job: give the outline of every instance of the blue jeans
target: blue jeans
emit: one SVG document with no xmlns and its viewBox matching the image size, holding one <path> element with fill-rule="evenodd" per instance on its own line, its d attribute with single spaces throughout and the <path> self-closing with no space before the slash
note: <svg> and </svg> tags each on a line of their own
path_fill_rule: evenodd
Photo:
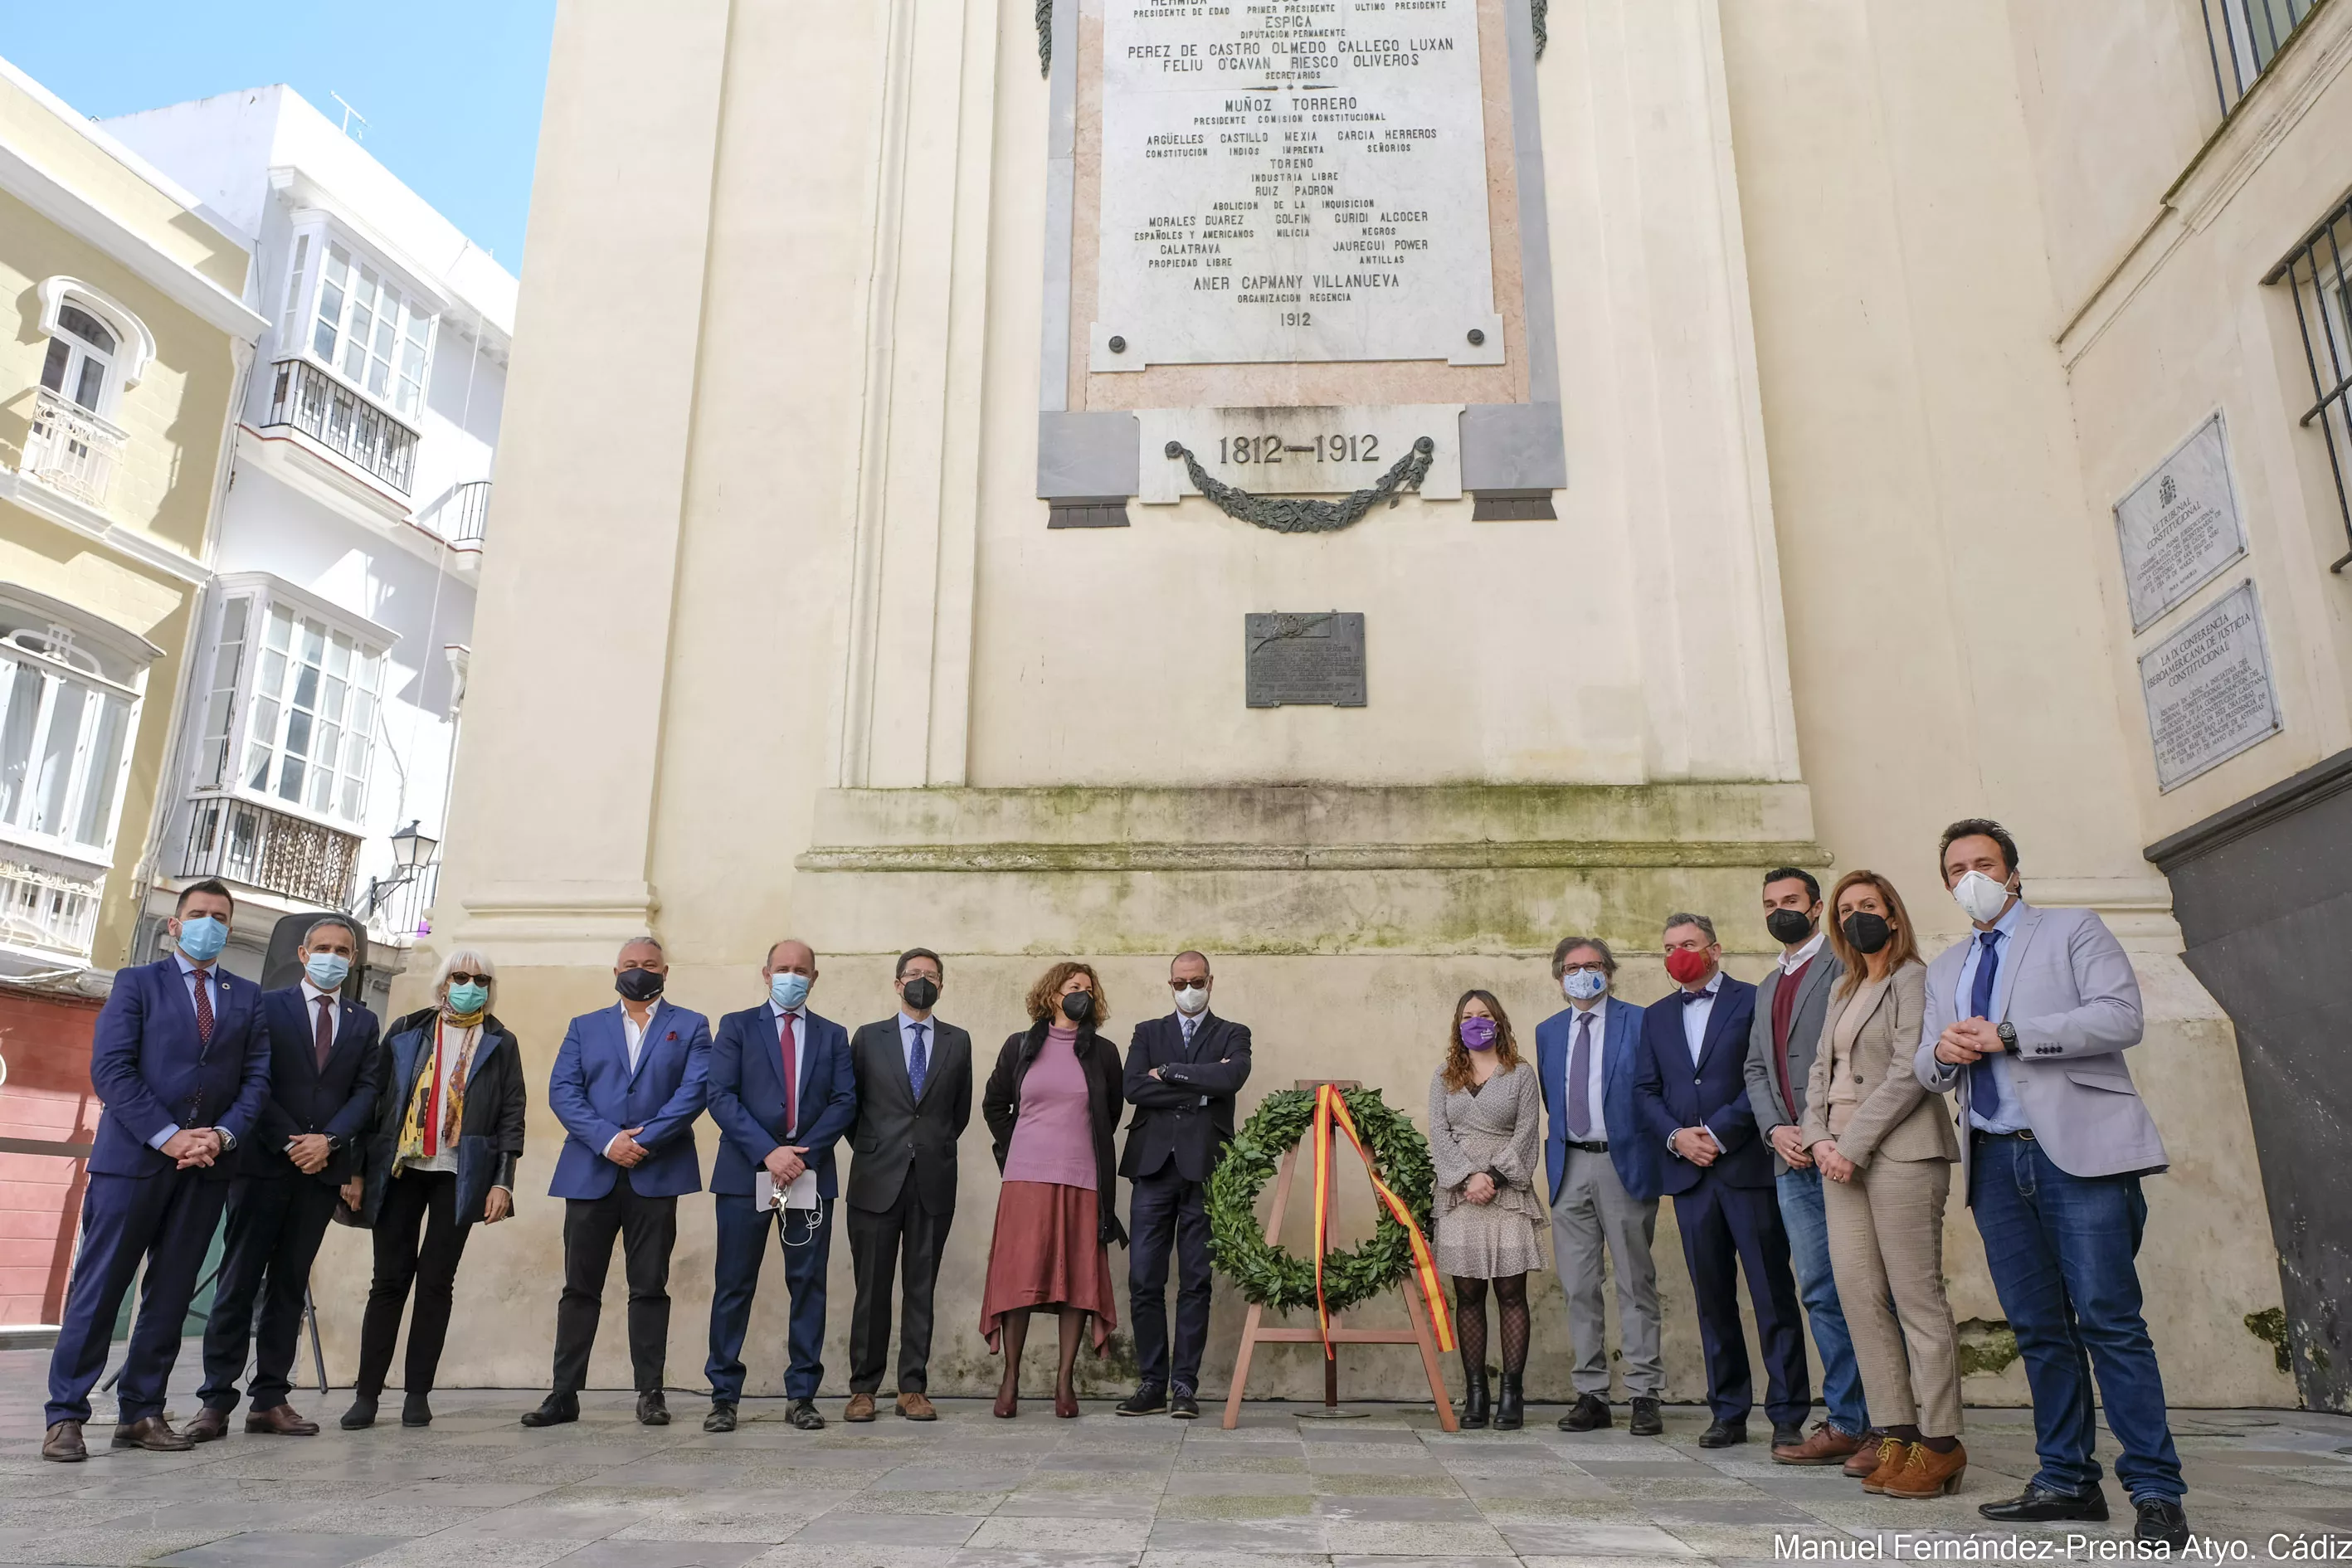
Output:
<svg viewBox="0 0 2352 1568">
<path fill-rule="evenodd" d="M 1832 1272 L 1821 1175 L 1815 1169 L 1790 1169 L 1776 1177 L 1778 1200 L 1801 1299 L 1822 1367 L 1822 1392 L 1831 1425 L 1849 1436 L 1860 1436 L 1869 1429 L 1866 1404 L 1857 1362 Z"/>
<path fill-rule="evenodd" d="M 2179 1502 L 2186 1491 L 2167 1417 L 2160 1372 L 2144 1317 L 2135 1260 L 2147 1210 L 2137 1178 L 2077 1178 L 2059 1169 L 2032 1139 L 1974 1137 L 1970 1199 L 1996 1289 L 2025 1364 L 2035 1419 L 2039 1485 L 2077 1494 L 2097 1485 L 2103 1471 L 2092 1455 L 2095 1433 L 2092 1393 L 2093 1370 L 2108 1425 L 2122 1448 L 2116 1474 L 2135 1501 L 2154 1498 Z"/>
</svg>

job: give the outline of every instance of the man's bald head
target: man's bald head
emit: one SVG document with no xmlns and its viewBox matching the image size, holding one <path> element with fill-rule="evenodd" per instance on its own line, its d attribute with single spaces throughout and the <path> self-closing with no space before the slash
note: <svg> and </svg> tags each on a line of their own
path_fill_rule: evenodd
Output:
<svg viewBox="0 0 2352 1568">
<path fill-rule="evenodd" d="M 808 944 L 795 939 L 786 939 L 772 944 L 762 973 L 766 978 L 783 973 L 797 973 L 813 982 L 817 976 L 816 955 Z"/>
</svg>

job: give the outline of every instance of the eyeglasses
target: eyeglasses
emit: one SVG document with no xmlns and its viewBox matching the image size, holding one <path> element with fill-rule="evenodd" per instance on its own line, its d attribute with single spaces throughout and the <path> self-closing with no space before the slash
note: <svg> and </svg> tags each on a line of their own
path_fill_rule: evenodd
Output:
<svg viewBox="0 0 2352 1568">
<path fill-rule="evenodd" d="M 1210 984 L 1210 979 L 1205 976 L 1188 979 L 1171 979 L 1170 984 L 1172 990 L 1206 990 Z"/>
<path fill-rule="evenodd" d="M 452 973 L 448 977 L 448 983 L 453 985 L 474 984 L 480 984 L 486 985 L 491 983 L 493 976 L 487 973 L 478 974 L 461 973 Z"/>
<path fill-rule="evenodd" d="M 1598 962 L 1573 963 L 1564 965 L 1561 972 L 1562 975 L 1580 973 L 1606 973 L 1606 965 Z"/>
</svg>

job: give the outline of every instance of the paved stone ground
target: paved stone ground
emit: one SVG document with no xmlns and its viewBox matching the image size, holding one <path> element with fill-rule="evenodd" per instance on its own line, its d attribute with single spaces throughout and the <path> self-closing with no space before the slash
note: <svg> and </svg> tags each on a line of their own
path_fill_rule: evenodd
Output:
<svg viewBox="0 0 2352 1568">
<path fill-rule="evenodd" d="M 704 1436 L 700 1397 L 674 1392 L 671 1427 L 637 1427 L 625 1394 L 591 1395 L 580 1424 L 537 1434 L 516 1425 L 535 1392 L 450 1390 L 436 1394 L 433 1427 L 344 1434 L 331 1424 L 348 1396 L 297 1398 L 303 1414 L 330 1418 L 326 1434 L 308 1440 L 232 1436 L 183 1457 L 108 1452 L 99 1426 L 89 1463 L 60 1467 L 37 1460 L 45 1352 L 0 1352 L 0 1563 L 404 1568 L 494 1563 L 517 1568 L 735 1568 L 747 1563 L 818 1568 L 1202 1568 L 1228 1563 L 1402 1568 L 1452 1563 L 1678 1568 L 1775 1560 L 1776 1538 L 1839 1542 L 1975 1529 L 1975 1503 L 2014 1491 L 2032 1468 L 2030 1428 L 2020 1412 L 1970 1412 L 1971 1468 L 1957 1499 L 1912 1505 L 1870 1499 L 1835 1473 L 1772 1466 L 1759 1445 L 1711 1453 L 1696 1447 L 1704 1413 L 1670 1408 L 1664 1439 L 1558 1432 L 1559 1407 L 1532 1408 L 1527 1431 L 1444 1436 L 1428 1410 L 1376 1405 L 1363 1421 L 1300 1421 L 1282 1404 L 1251 1404 L 1238 1431 L 1160 1418 L 1118 1419 L 1097 1402 L 1076 1422 L 1054 1419 L 1048 1400 L 999 1422 L 982 1401 L 943 1401 L 939 1423 L 845 1426 L 827 1399 L 828 1429 L 803 1435 L 782 1423 L 782 1401 L 748 1400 L 736 1435 Z M 2352 1419 L 2285 1412 L 2179 1412 L 2192 1525 L 2200 1534 L 2249 1542 L 2258 1563 L 2272 1534 L 2352 1538 Z M 174 1412 L 193 1411 L 193 1343 L 175 1381 Z M 2116 1521 L 2091 1534 L 2121 1538 L 2131 1519 L 2111 1480 Z"/>
</svg>

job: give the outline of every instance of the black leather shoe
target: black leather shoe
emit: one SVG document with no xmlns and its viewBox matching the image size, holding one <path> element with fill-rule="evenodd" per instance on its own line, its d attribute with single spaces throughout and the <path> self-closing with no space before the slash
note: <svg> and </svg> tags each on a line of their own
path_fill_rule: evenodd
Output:
<svg viewBox="0 0 2352 1568">
<path fill-rule="evenodd" d="M 1774 1422 L 1772 1446 L 1776 1448 L 1801 1447 L 1806 1440 L 1806 1433 L 1802 1422 L 1791 1423 Z"/>
<path fill-rule="evenodd" d="M 792 1401 L 785 1418 L 793 1427 L 806 1431 L 822 1430 L 825 1425 L 824 1419 L 817 1410 L 813 1400 L 803 1398 Z"/>
<path fill-rule="evenodd" d="M 708 1433 L 729 1433 L 736 1430 L 738 1423 L 736 1404 L 731 1403 L 715 1402 L 703 1421 L 703 1430 Z"/>
<path fill-rule="evenodd" d="M 355 1394 L 352 1403 L 340 1419 L 339 1426 L 345 1430 L 356 1430 L 370 1427 L 375 1423 L 378 1408 L 378 1397 Z"/>
<path fill-rule="evenodd" d="M 2159 1498 L 2151 1497 L 2135 1500 L 2137 1518 L 2134 1539 L 2138 1542 L 2150 1545 L 2162 1543 L 2177 1553 L 2188 1545 L 2189 1533 L 2184 1510 L 2179 1502 Z"/>
<path fill-rule="evenodd" d="M 2047 1489 L 2031 1481 L 2016 1499 L 1979 1505 L 1979 1515 L 1998 1522 L 2042 1522 L 2069 1521 L 2105 1521 L 2110 1515 L 2103 1489 L 2095 1485 L 2078 1495 Z"/>
<path fill-rule="evenodd" d="M 1146 1384 L 1114 1407 L 1114 1414 L 1120 1416 L 1143 1416 L 1166 1413 L 1170 1407 L 1164 1390 L 1153 1385 Z"/>
<path fill-rule="evenodd" d="M 1597 1394 L 1587 1393 L 1580 1395 L 1569 1413 L 1558 1421 L 1559 1430 L 1572 1432 L 1584 1432 L 1610 1428 L 1613 1424 L 1613 1414 L 1608 1401 Z"/>
<path fill-rule="evenodd" d="M 649 1426 L 665 1426 L 670 1424 L 671 1416 L 667 1407 L 665 1391 L 657 1389 L 641 1392 L 636 1403 L 636 1419 L 640 1425 Z"/>
<path fill-rule="evenodd" d="M 1748 1440 L 1745 1421 L 1714 1420 L 1696 1441 L 1702 1448 L 1720 1448 L 1743 1444 Z"/>
<path fill-rule="evenodd" d="M 400 1422 L 404 1427 L 419 1428 L 429 1426 L 434 1419 L 428 1395 L 425 1392 L 412 1392 L 404 1394 Z"/>
<path fill-rule="evenodd" d="M 1200 1414 L 1200 1407 L 1196 1397 L 1191 1391 L 1179 1389 L 1171 1396 L 1169 1412 L 1172 1418 L 1183 1420 L 1198 1419 Z"/>
<path fill-rule="evenodd" d="M 1663 1436 L 1664 1429 L 1660 1401 L 1654 1397 L 1635 1397 L 1633 1401 L 1633 1412 L 1629 1430 L 1633 1436 Z"/>
<path fill-rule="evenodd" d="M 1519 1430 L 1524 1424 L 1523 1374 L 1503 1373 L 1500 1378 L 1498 1394 L 1492 1425 L 1495 1430 Z"/>
<path fill-rule="evenodd" d="M 520 1424 L 527 1427 L 539 1428 L 576 1422 L 579 1416 L 579 1408 L 576 1395 L 551 1394 L 538 1408 L 520 1416 Z"/>
<path fill-rule="evenodd" d="M 1486 1370 L 1482 1367 L 1474 1374 L 1465 1375 L 1465 1395 L 1458 1426 L 1466 1430 L 1484 1429 L 1488 1426 L 1490 1417 L 1490 1394 Z"/>
</svg>

